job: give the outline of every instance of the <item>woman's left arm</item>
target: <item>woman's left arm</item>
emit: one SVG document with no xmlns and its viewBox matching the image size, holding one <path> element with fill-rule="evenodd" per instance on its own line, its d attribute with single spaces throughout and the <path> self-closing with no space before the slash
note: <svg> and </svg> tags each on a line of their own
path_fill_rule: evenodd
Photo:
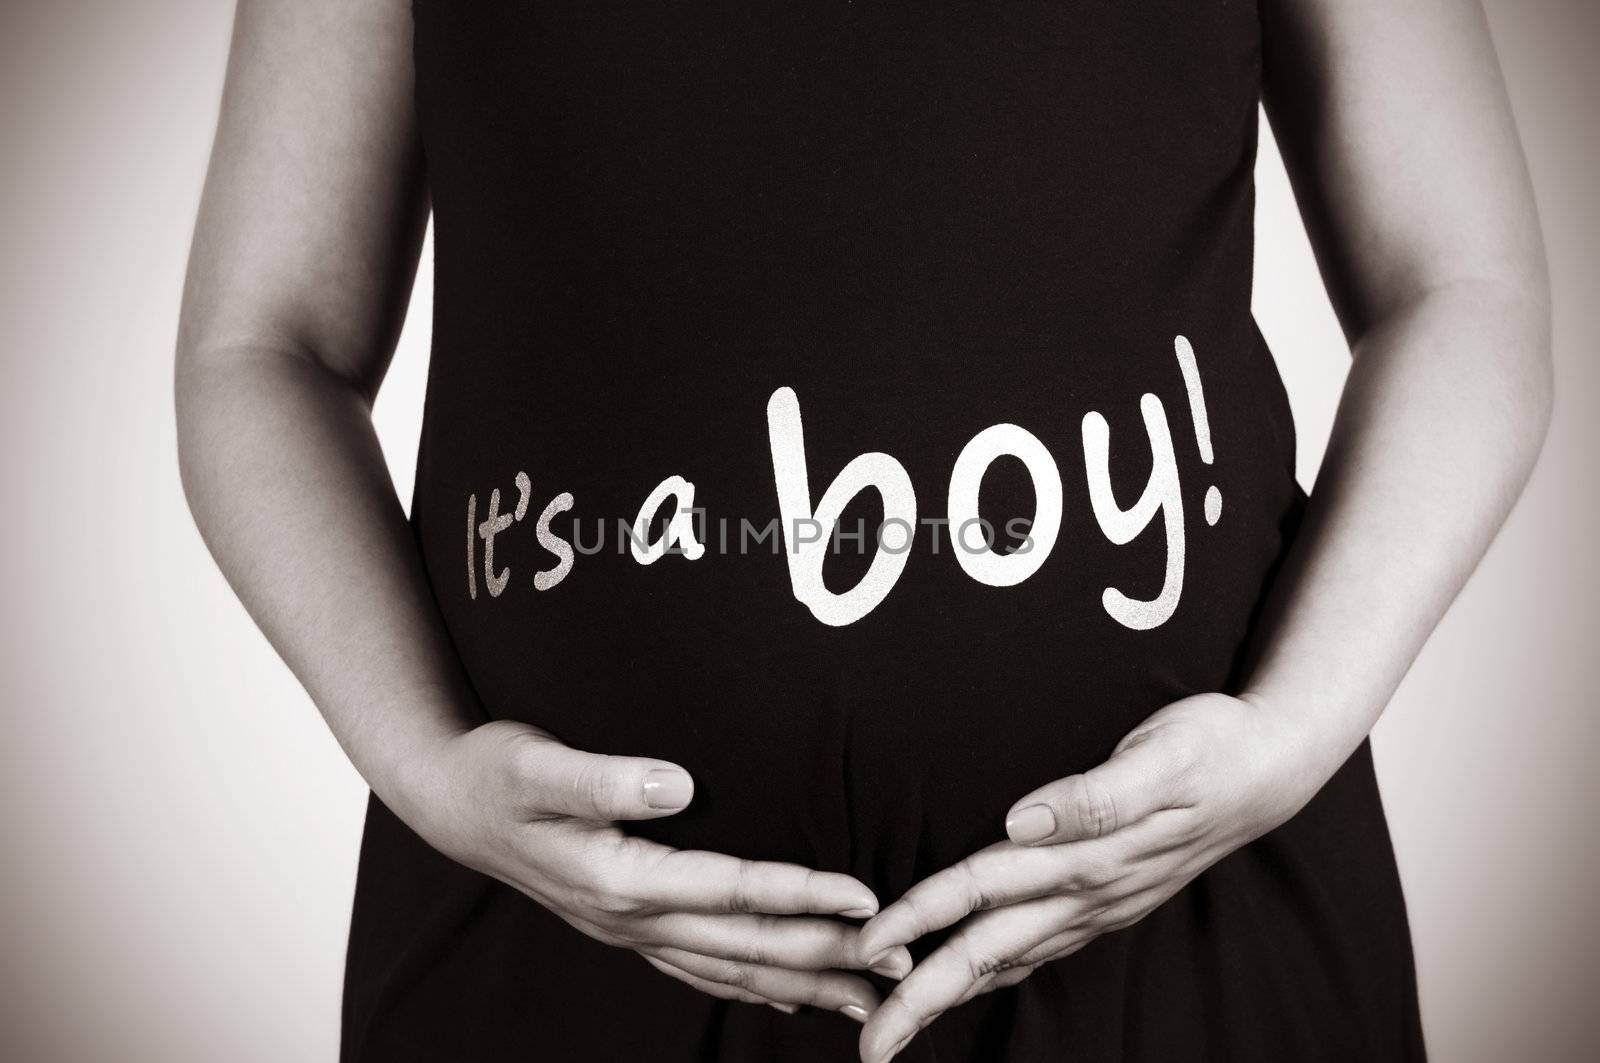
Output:
<svg viewBox="0 0 1600 1063">
<path fill-rule="evenodd" d="M 1252 636 L 1244 688 L 1238 695 L 1204 694 L 1167 706 L 1126 737 L 1105 765 L 1048 785 L 1016 801 L 1006 823 L 1009 838 L 922 882 L 866 924 L 859 942 L 867 955 L 965 921 L 898 986 L 861 1031 L 861 1059 L 882 1063 L 942 1012 L 984 991 L 1020 981 L 1039 965 L 1140 919 L 1217 860 L 1287 820 L 1315 794 L 1367 735 L 1432 629 L 1481 558 L 1531 471 L 1548 426 L 1552 392 L 1545 260 L 1528 178 L 1483 13 L 1477 0 L 1261 0 L 1266 101 L 1329 291 L 1355 356 L 1304 523 Z"/>
</svg>

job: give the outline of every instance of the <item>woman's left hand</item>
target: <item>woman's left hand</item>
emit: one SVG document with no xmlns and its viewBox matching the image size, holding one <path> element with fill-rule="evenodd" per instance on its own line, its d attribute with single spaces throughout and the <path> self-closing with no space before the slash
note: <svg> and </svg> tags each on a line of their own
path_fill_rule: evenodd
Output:
<svg viewBox="0 0 1600 1063">
<path fill-rule="evenodd" d="M 859 1039 L 863 1063 L 886 1063 L 920 1030 L 948 1009 L 989 990 L 1019 983 L 1040 965 L 1078 950 L 1101 934 L 1128 926 L 1142 918 L 1219 859 L 1290 818 L 1332 773 L 1308 766 L 1322 759 L 1308 754 L 1309 739 L 1264 703 L 1217 694 L 1186 698 L 1161 710 L 1124 738 L 1108 761 L 1090 771 L 1050 783 L 1016 802 L 1005 821 L 1009 838 L 927 878 L 864 925 L 859 941 L 863 956 L 873 956 L 965 919 L 944 944 L 916 966 L 868 1020 Z"/>
</svg>

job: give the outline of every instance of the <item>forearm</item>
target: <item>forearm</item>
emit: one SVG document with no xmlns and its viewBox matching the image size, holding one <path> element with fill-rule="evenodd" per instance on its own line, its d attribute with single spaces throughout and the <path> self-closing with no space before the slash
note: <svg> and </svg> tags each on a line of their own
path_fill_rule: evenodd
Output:
<svg viewBox="0 0 1600 1063">
<path fill-rule="evenodd" d="M 1361 336 L 1325 458 L 1299 535 L 1267 602 L 1246 673 L 1244 696 L 1276 714 L 1290 714 L 1302 761 L 1319 782 L 1350 754 L 1371 729 L 1425 641 L 1476 565 L 1518 496 L 1542 444 L 1550 407 L 1547 311 L 1542 284 L 1461 282 L 1407 302 Z"/>
<path fill-rule="evenodd" d="M 254 619 L 306 688 L 354 764 L 380 796 L 389 801 L 410 790 L 403 776 L 425 762 L 421 748 L 481 722 L 425 578 L 419 554 L 386 470 L 365 401 L 357 388 L 308 357 L 264 347 L 257 349 L 180 351 L 177 381 L 179 444 L 183 481 L 195 519 L 212 553 Z"/>
</svg>

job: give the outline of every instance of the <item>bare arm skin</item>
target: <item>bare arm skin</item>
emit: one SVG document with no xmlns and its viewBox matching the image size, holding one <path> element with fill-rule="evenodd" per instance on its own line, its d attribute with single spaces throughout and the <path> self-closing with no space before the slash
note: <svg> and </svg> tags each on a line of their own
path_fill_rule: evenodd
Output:
<svg viewBox="0 0 1600 1063">
<path fill-rule="evenodd" d="M 403 318 L 427 215 L 427 195 L 412 105 L 411 21 L 409 0 L 241 0 L 220 123 L 197 227 L 183 305 L 176 369 L 180 461 L 185 488 L 204 539 L 251 614 L 305 686 L 349 757 L 383 802 L 441 852 L 518 888 L 593 938 L 638 951 L 657 968 L 717 996 L 770 1003 L 785 1010 L 807 1003 L 864 1017 L 878 1002 L 870 983 L 839 968 L 861 968 L 855 927 L 830 915 L 870 916 L 878 903 L 866 886 L 846 876 L 668 848 L 626 836 L 613 821 L 670 815 L 689 804 L 693 783 L 680 767 L 658 760 L 574 751 L 535 727 L 490 719 L 474 695 L 448 640 L 373 431 L 370 412 Z M 887 973 L 904 973 L 910 958 L 901 948 L 879 965 Z"/>
<path fill-rule="evenodd" d="M 1288 819 L 1305 804 L 1367 735 L 1434 626 L 1477 564 L 1530 473 L 1547 428 L 1551 401 L 1547 277 L 1530 187 L 1484 18 L 1476 0 L 1261 0 L 1268 109 L 1355 361 L 1304 524 L 1254 637 L 1245 689 L 1237 695 L 1203 694 L 1166 707 L 1131 733 L 1105 765 L 1044 787 L 1016 801 L 1007 824 L 1009 838 L 922 882 L 866 925 L 861 945 L 867 955 L 960 922 L 953 936 L 897 987 L 861 1032 L 862 1059 L 882 1063 L 945 1010 L 988 989 L 1017 983 L 1040 965 L 1143 917 L 1211 864 Z"/>
</svg>

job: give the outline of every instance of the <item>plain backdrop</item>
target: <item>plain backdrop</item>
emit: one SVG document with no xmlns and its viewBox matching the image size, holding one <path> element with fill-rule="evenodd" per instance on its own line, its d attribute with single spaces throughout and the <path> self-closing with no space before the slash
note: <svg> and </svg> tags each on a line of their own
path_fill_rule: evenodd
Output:
<svg viewBox="0 0 1600 1063">
<path fill-rule="evenodd" d="M 182 500 L 175 461 L 169 367 L 185 256 L 217 109 L 231 14 L 224 0 L 7 0 L 0 8 L 0 601 L 0 1057 L 31 1061 L 333 1061 L 336 1051 L 339 982 L 365 790 L 291 676 L 259 635 L 208 558 Z M 1595 407 L 1600 271 L 1600 84 L 1591 53 L 1600 36 L 1600 5 L 1587 0 L 1499 0 L 1489 5 L 1540 194 L 1556 283 L 1557 414 L 1548 447 L 1525 499 L 1381 722 L 1374 742 L 1413 922 L 1426 1027 L 1437 1060 L 1534 1062 L 1599 1059 L 1600 851 L 1595 842 L 1597 520 Z M 1312 482 L 1349 357 L 1321 287 L 1271 141 L 1261 148 L 1256 311 L 1288 384 L 1301 437 L 1301 480 Z M 401 495 L 409 494 L 427 360 L 431 276 L 425 261 L 406 333 L 378 408 L 379 428 Z"/>
</svg>

